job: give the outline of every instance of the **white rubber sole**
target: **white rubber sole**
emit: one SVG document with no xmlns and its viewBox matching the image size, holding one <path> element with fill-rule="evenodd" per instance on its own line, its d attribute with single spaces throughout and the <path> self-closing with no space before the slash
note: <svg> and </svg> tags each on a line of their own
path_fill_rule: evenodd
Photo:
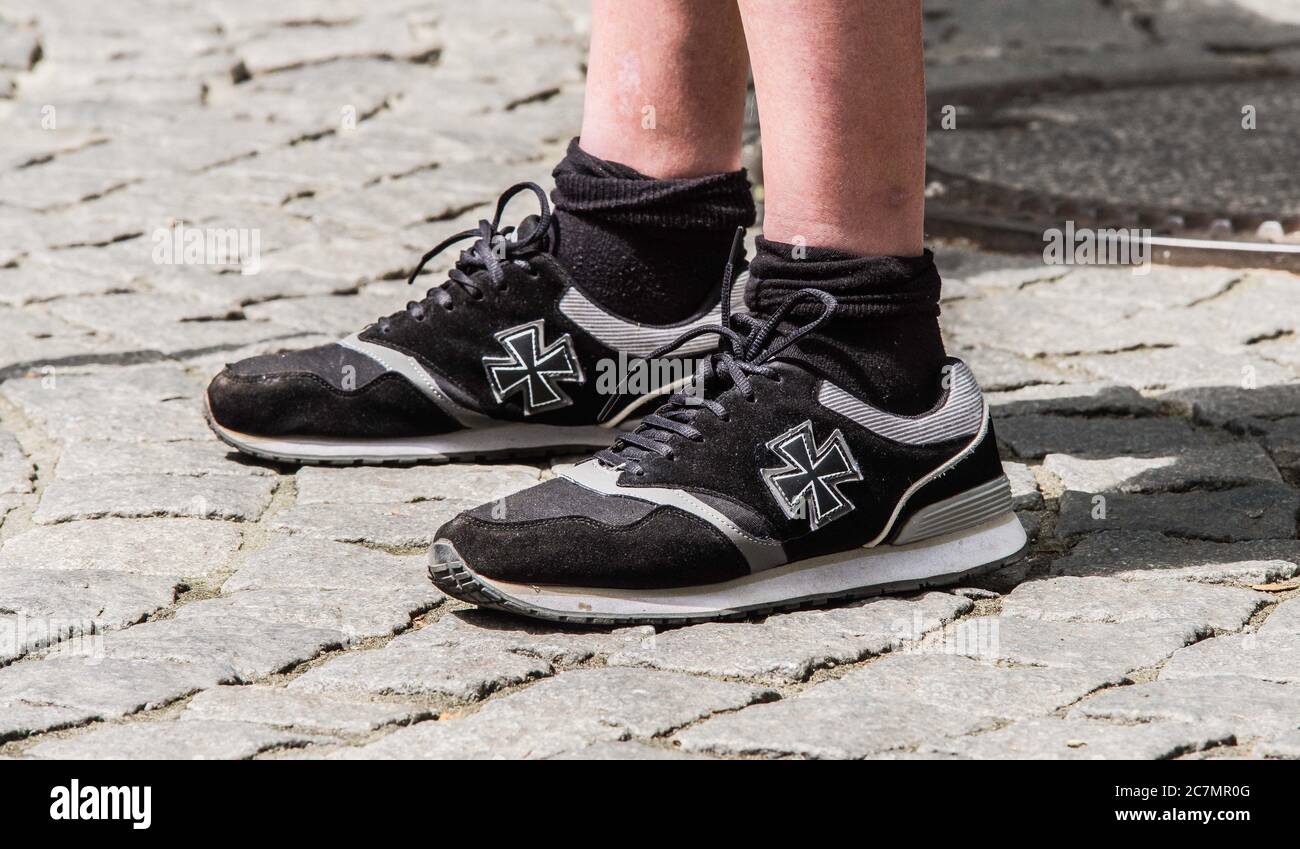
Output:
<svg viewBox="0 0 1300 849">
<path fill-rule="evenodd" d="M 673 589 L 631 590 L 518 584 L 489 579 L 475 572 L 446 539 L 435 542 L 430 553 L 430 577 L 446 594 L 485 607 L 500 609 L 544 620 L 589 624 L 682 623 L 741 617 L 749 614 L 774 612 L 891 592 L 910 591 L 960 582 L 1022 557 L 1027 545 L 1027 536 L 1017 516 L 1010 512 L 973 527 L 902 546 L 883 545 L 798 561 L 722 583 Z"/>
<path fill-rule="evenodd" d="M 437 463 L 570 453 L 583 453 L 609 447 L 619 430 L 597 426 L 563 426 L 513 423 L 463 430 L 436 436 L 363 440 L 322 437 L 272 438 L 241 433 L 221 426 L 208 414 L 209 426 L 223 442 L 246 454 L 265 459 L 294 463 L 337 465 L 371 465 L 431 462 Z"/>
</svg>

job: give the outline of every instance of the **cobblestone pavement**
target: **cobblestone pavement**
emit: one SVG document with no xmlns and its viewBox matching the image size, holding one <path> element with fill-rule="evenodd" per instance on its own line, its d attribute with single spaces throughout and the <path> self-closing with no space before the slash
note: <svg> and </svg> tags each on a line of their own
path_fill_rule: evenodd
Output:
<svg viewBox="0 0 1300 849">
<path fill-rule="evenodd" d="M 1019 512 L 1035 540 L 1031 558 L 970 587 L 731 623 L 662 630 L 566 631 L 470 610 L 441 596 L 425 578 L 423 548 L 443 518 L 552 474 L 547 466 L 514 465 L 332 470 L 261 465 L 231 457 L 204 428 L 199 393 L 220 364 L 251 354 L 335 339 L 406 301 L 399 275 L 436 239 L 477 219 L 504 185 L 545 174 L 579 124 L 585 18 L 579 2 L 522 2 L 501 16 L 482 4 L 361 0 L 195 3 L 119 0 L 101 22 L 66 0 L 6 0 L 0 15 L 0 728 L 0 757 L 899 757 L 1296 757 L 1300 751 L 1300 543 L 1295 536 L 1300 472 L 1300 278 L 1277 272 L 1157 267 L 1145 278 L 1119 268 L 1045 267 L 1040 259 L 942 245 L 947 337 L 989 389 Z M 1047 50 L 1035 73 L 1075 74 L 1161 51 L 1187 62 L 1225 62 L 1226 6 L 1300 19 L 1298 4 L 1097 3 L 1081 34 L 1077 0 L 999 2 L 931 5 L 934 85 L 1017 72 Z M 187 226 L 257 231 L 260 273 L 155 262 L 154 231 L 182 219 Z"/>
</svg>

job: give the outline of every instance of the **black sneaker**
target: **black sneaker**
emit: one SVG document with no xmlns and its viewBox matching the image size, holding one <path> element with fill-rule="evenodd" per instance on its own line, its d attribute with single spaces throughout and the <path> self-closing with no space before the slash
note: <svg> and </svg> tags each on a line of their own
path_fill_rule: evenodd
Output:
<svg viewBox="0 0 1300 849">
<path fill-rule="evenodd" d="M 337 343 L 299 351 L 250 358 L 228 366 L 212 380 L 207 393 L 208 421 L 221 440 L 250 455 L 293 462 L 338 464 L 395 463 L 552 454 L 607 447 L 614 434 L 633 425 L 642 402 L 677 388 L 671 380 L 689 377 L 692 362 L 687 357 L 717 350 L 714 339 L 698 339 L 638 379 L 627 367 L 689 330 L 716 324 L 722 314 L 717 291 L 688 320 L 664 326 L 640 324 L 609 312 L 583 293 L 549 251 L 550 210 L 544 190 L 532 183 L 521 183 L 501 196 L 493 220 L 448 238 L 424 256 L 410 277 L 412 283 L 430 259 L 460 240 L 475 238 L 442 285 L 429 291 L 425 298 Z M 531 190 L 541 204 L 541 216 L 529 216 L 517 227 L 499 228 L 504 208 L 513 196 Z"/>
<path fill-rule="evenodd" d="M 430 576 L 443 592 L 468 602 L 549 620 L 592 624 L 689 622 L 735 617 L 881 593 L 950 584 L 1016 559 L 1026 548 L 1026 535 L 1011 507 L 1010 487 L 999 460 L 987 405 L 967 365 L 953 358 L 935 378 L 942 397 L 929 413 L 902 417 L 876 408 L 780 354 L 831 316 L 836 301 L 824 292 L 807 289 L 795 294 L 769 319 L 723 314 L 723 325 L 713 328 L 729 349 L 709 357 L 700 397 L 677 393 L 634 432 L 618 435 L 614 445 L 552 480 L 460 515 L 441 528 L 431 552 Z M 812 323 L 794 329 L 784 322 L 793 304 L 811 299 L 823 301 L 824 312 Z"/>
</svg>

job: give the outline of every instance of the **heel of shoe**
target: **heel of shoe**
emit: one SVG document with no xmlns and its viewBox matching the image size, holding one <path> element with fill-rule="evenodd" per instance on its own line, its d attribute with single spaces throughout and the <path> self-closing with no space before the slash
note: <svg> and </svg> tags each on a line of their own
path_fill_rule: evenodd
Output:
<svg viewBox="0 0 1300 849">
<path fill-rule="evenodd" d="M 953 533 L 983 524 L 1012 512 L 1012 499 L 1009 479 L 1004 474 L 985 483 L 918 509 L 905 520 L 890 540 L 890 545 L 903 545 L 934 537 Z"/>
</svg>

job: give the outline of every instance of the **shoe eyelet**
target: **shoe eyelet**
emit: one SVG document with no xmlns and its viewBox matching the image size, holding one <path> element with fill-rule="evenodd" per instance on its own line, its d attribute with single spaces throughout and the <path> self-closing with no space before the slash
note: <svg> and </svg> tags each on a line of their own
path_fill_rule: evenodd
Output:
<svg viewBox="0 0 1300 849">
<path fill-rule="evenodd" d="M 746 397 L 746 402 L 752 404 L 757 403 L 757 398 L 756 394 Z"/>
</svg>

